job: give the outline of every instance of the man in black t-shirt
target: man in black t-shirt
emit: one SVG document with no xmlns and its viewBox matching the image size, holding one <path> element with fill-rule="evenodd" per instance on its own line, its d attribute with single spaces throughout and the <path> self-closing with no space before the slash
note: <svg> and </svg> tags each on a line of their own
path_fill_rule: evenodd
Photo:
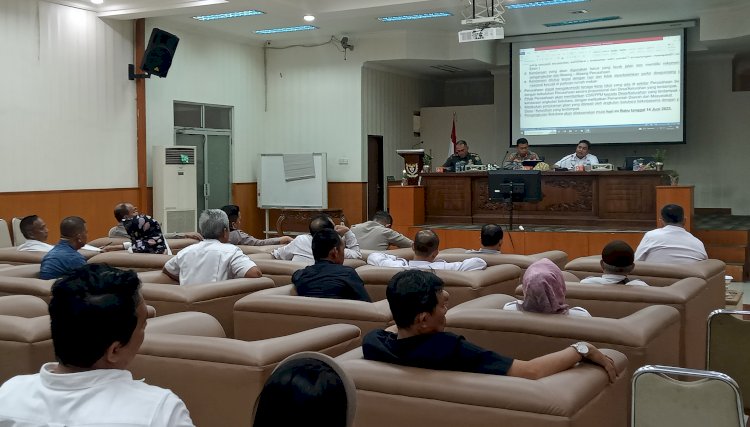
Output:
<svg viewBox="0 0 750 427">
<path fill-rule="evenodd" d="M 292 277 L 292 282 L 295 286 L 298 295 L 311 297 L 348 299 L 372 302 L 365 288 L 364 283 L 353 268 L 343 265 L 345 246 L 344 241 L 334 229 L 325 228 L 316 232 L 312 238 L 311 249 L 316 263 L 303 269 L 295 271 Z"/>
<path fill-rule="evenodd" d="M 393 333 L 382 330 L 373 330 L 363 338 L 363 353 L 365 359 L 430 369 L 448 370 L 505 375 L 534 379 L 542 378 L 568 369 L 584 359 L 601 366 L 606 370 L 611 383 L 617 378 L 613 361 L 591 344 L 580 342 L 562 350 L 527 361 L 509 358 L 470 343 L 463 337 L 444 331 L 449 294 L 443 288 L 443 281 L 433 273 L 420 270 L 408 270 L 396 274 L 389 283 L 386 294 L 399 333 Z"/>
</svg>

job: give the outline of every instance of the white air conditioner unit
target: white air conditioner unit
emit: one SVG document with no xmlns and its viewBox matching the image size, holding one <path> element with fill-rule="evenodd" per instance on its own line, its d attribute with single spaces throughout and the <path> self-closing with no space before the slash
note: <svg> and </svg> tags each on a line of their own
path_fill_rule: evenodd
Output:
<svg viewBox="0 0 750 427">
<path fill-rule="evenodd" d="M 163 232 L 176 233 L 192 231 L 196 231 L 197 211 L 196 153 L 194 147 L 172 146 L 174 147 L 155 146 L 153 150 L 152 163 L 154 216 L 161 224 Z"/>
</svg>

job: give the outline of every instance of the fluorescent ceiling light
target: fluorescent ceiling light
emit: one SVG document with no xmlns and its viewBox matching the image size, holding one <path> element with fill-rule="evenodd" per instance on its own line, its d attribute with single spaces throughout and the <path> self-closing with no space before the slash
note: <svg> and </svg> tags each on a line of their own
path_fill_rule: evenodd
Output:
<svg viewBox="0 0 750 427">
<path fill-rule="evenodd" d="M 311 25 L 304 25 L 302 26 L 288 27 L 258 30 L 255 31 L 256 34 L 270 34 L 292 32 L 300 31 L 315 30 L 319 28 Z"/>
<path fill-rule="evenodd" d="M 540 7 L 551 6 L 563 5 L 567 4 L 587 2 L 591 0 L 541 0 L 539 1 L 534 1 L 525 3 L 507 4 L 503 5 L 507 9 L 520 9 Z"/>
<path fill-rule="evenodd" d="M 572 25 L 576 25 L 590 23 L 607 21 L 618 20 L 622 18 L 619 16 L 608 16 L 606 17 L 596 18 L 573 20 L 563 21 L 551 23 L 545 23 L 544 26 L 549 27 L 554 27 Z"/>
<path fill-rule="evenodd" d="M 102 4 L 103 2 L 103 0 L 91 0 L 91 3 L 96 4 Z"/>
<path fill-rule="evenodd" d="M 315 16 L 308 14 L 306 15 L 304 15 L 303 18 L 306 22 L 311 22 L 315 20 Z"/>
<path fill-rule="evenodd" d="M 207 21 L 234 18 L 261 15 L 265 13 L 257 10 L 248 10 L 246 11 L 231 12 L 218 14 L 198 16 L 193 17 L 193 19 L 203 21 Z"/>
<path fill-rule="evenodd" d="M 388 22 L 403 21 L 424 19 L 437 18 L 453 16 L 450 12 L 433 12 L 431 13 L 427 13 L 408 15 L 394 16 L 384 17 L 380 17 L 377 19 L 383 22 Z"/>
</svg>

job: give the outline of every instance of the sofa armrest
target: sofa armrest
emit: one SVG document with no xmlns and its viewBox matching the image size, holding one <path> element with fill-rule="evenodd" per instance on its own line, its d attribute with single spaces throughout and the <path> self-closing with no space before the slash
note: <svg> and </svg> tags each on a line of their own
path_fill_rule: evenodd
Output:
<svg viewBox="0 0 750 427">
<path fill-rule="evenodd" d="M 449 310 L 448 313 L 454 313 L 461 310 L 468 309 L 502 309 L 505 304 L 517 300 L 515 297 L 502 294 L 490 294 L 492 295 L 487 295 L 459 304 Z"/>
<path fill-rule="evenodd" d="M 156 333 L 211 337 L 226 337 L 225 331 L 217 319 L 206 313 L 190 311 L 192 312 L 185 312 L 175 313 L 153 318 L 147 320 L 146 331 L 146 335 Z"/>
<path fill-rule="evenodd" d="M 698 278 L 685 278 L 670 285 L 662 287 L 624 286 L 571 283 L 567 283 L 566 299 L 594 299 L 608 301 L 647 302 L 655 304 L 683 304 L 691 299 L 704 290 L 707 285 L 705 280 Z"/>
<path fill-rule="evenodd" d="M 0 294 L 9 295 L 29 295 L 38 297 L 46 301 L 49 301 L 51 297 L 51 288 L 55 280 L 53 279 L 47 280 L 43 280 L 35 278 L 17 277 L 8 277 L 0 276 Z"/>
<path fill-rule="evenodd" d="M 142 283 L 152 283 L 173 284 L 177 284 L 179 283 L 167 275 L 161 270 L 153 270 L 151 271 L 141 271 L 137 273 L 138 276 Z"/>
<path fill-rule="evenodd" d="M 32 278 L 38 278 L 40 270 L 40 264 L 25 264 L 23 265 L 18 265 L 0 270 L 0 277 L 9 277 Z"/>
<path fill-rule="evenodd" d="M 362 320 L 387 323 L 393 319 L 386 299 L 374 303 L 355 300 L 307 297 L 301 296 L 259 294 L 255 293 L 247 296 L 235 303 L 234 311 L 281 314 L 351 320 Z"/>
<path fill-rule="evenodd" d="M 31 318 L 27 318 L 15 316 L 0 315 L 0 342 L 8 341 L 12 342 L 33 343 L 51 339 L 50 320 L 49 316 L 40 316 Z"/>
<path fill-rule="evenodd" d="M 162 300 L 188 302 L 204 301 L 222 297 L 252 292 L 273 287 L 273 281 L 266 278 L 241 278 L 209 283 L 184 286 L 178 285 L 142 283 L 142 292 L 146 301 Z"/>
<path fill-rule="evenodd" d="M 504 265 L 496 265 L 490 266 L 483 270 L 465 271 L 456 271 L 438 270 L 434 271 L 440 278 L 454 286 L 465 286 L 477 289 L 485 287 L 497 283 L 515 279 L 520 279 L 522 272 L 521 268 L 515 265 L 506 264 Z"/>
<path fill-rule="evenodd" d="M 258 258 L 254 255 L 250 257 L 256 264 L 263 274 L 276 275 L 287 275 L 291 276 L 297 270 L 305 268 L 307 265 L 302 263 L 282 260 L 276 260 L 270 257 Z"/>
<path fill-rule="evenodd" d="M 123 268 L 127 268 L 145 270 L 161 270 L 166 262 L 173 257 L 171 255 L 159 254 L 131 253 L 124 251 L 103 252 L 86 261 L 90 264 L 107 264 L 114 267 Z"/>
<path fill-rule="evenodd" d="M 568 255 L 566 252 L 558 250 L 554 250 L 548 251 L 527 255 L 535 261 L 545 258 L 549 259 L 554 263 L 560 268 L 563 269 L 568 261 Z"/>
<path fill-rule="evenodd" d="M 203 337 L 169 334 L 155 334 L 147 335 L 138 354 L 157 356 L 180 354 L 181 358 L 230 364 L 261 367 L 278 363 L 288 356 L 303 351 L 317 351 L 326 353 L 343 345 L 347 345 L 360 336 L 360 330 L 355 325 L 333 324 L 282 337 L 250 342 L 214 337 Z"/>
<path fill-rule="evenodd" d="M 29 318 L 48 315 L 48 305 L 43 299 L 29 295 L 10 295 L 6 296 L 0 297 L 0 315 L 15 316 Z"/>
</svg>

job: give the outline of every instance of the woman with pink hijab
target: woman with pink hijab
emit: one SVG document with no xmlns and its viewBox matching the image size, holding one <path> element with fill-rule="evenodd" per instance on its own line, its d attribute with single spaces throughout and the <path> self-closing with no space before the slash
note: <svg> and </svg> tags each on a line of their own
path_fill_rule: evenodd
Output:
<svg viewBox="0 0 750 427">
<path fill-rule="evenodd" d="M 507 303 L 502 309 L 508 310 L 577 316 L 592 317 L 586 309 L 579 307 L 569 307 L 565 302 L 566 285 L 561 270 L 549 259 L 544 258 L 530 265 L 523 276 L 523 285 L 524 300 Z"/>
</svg>

